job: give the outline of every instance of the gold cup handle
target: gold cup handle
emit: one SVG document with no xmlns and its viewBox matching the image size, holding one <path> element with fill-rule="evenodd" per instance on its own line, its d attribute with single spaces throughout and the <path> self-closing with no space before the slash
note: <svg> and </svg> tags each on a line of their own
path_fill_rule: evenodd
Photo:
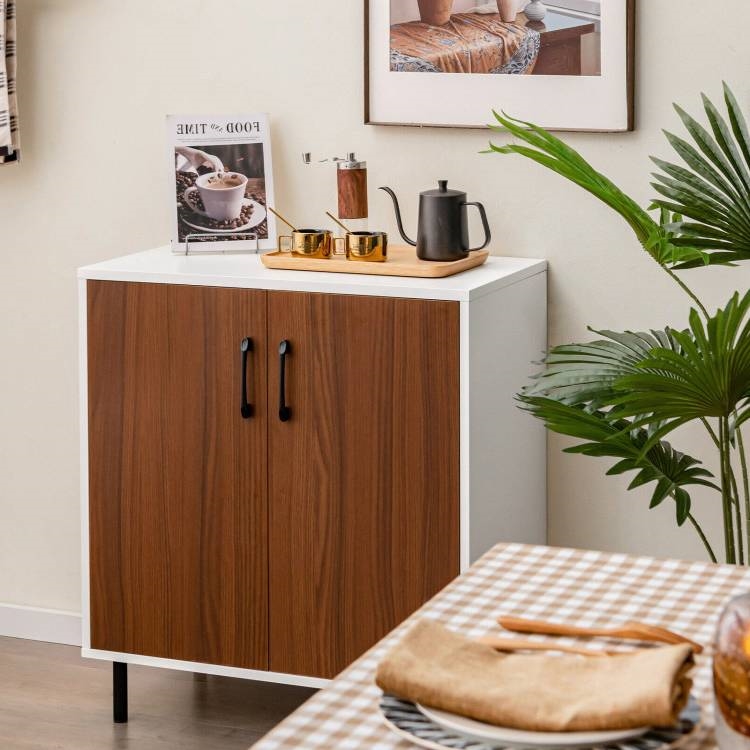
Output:
<svg viewBox="0 0 750 750">
<path fill-rule="evenodd" d="M 292 253 L 293 243 L 293 238 L 290 234 L 286 236 L 278 236 L 277 247 L 279 253 Z M 283 240 L 289 240 L 289 245 L 287 249 L 283 247 Z"/>
<path fill-rule="evenodd" d="M 333 239 L 332 255 L 347 255 L 346 250 L 346 241 L 347 241 L 345 237 L 338 237 Z M 342 248 L 339 252 L 339 244 L 337 243 L 343 243 Z"/>
</svg>

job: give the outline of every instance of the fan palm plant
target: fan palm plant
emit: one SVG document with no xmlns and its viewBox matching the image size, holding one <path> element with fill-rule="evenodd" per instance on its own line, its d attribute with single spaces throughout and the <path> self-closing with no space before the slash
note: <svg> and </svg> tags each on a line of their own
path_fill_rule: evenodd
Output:
<svg viewBox="0 0 750 750">
<path fill-rule="evenodd" d="M 712 561 L 718 560 L 714 548 L 691 511 L 691 493 L 697 486 L 715 490 L 722 506 L 724 558 L 730 563 L 750 563 L 750 486 L 742 425 L 750 419 L 750 293 L 735 293 L 724 307 L 711 313 L 679 275 L 682 270 L 717 265 L 734 265 L 750 258 L 750 136 L 747 123 L 730 88 L 724 84 L 725 115 L 703 95 L 707 127 L 675 105 L 688 137 L 665 133 L 677 156 L 677 163 L 653 158 L 657 169 L 652 184 L 657 196 L 647 211 L 564 142 L 540 127 L 496 112 L 492 129 L 513 135 L 517 141 L 504 145 L 490 144 L 490 153 L 522 155 L 557 173 L 590 192 L 623 217 L 646 252 L 688 296 L 692 304 L 686 328 L 634 332 L 594 331 L 596 341 L 557 346 L 548 353 L 542 371 L 517 395 L 523 407 L 555 432 L 572 437 L 578 442 L 566 451 L 616 459 L 607 474 L 635 473 L 628 489 L 651 484 L 651 508 L 672 499 L 679 527 L 688 524 L 697 532 Z M 718 454 L 719 475 L 714 477 L 698 459 L 677 451 L 666 439 L 676 428 L 696 421 L 706 430 Z"/>
</svg>

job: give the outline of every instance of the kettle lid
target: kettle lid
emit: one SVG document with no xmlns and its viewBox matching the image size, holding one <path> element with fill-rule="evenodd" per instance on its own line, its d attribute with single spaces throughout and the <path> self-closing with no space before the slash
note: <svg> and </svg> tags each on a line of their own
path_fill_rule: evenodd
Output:
<svg viewBox="0 0 750 750">
<path fill-rule="evenodd" d="M 466 196 L 466 193 L 463 191 L 448 189 L 448 180 L 438 180 L 438 188 L 422 192 L 421 195 L 427 197 L 451 197 Z"/>
</svg>

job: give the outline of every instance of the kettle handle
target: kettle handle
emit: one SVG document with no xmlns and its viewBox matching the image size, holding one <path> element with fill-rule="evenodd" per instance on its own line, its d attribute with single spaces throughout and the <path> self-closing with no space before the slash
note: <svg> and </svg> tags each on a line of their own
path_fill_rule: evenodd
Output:
<svg viewBox="0 0 750 750">
<path fill-rule="evenodd" d="M 482 222 L 485 235 L 485 239 L 482 245 L 476 248 L 471 248 L 468 252 L 478 251 L 484 249 L 491 242 L 491 231 L 483 204 L 476 202 L 464 202 L 463 206 L 475 206 L 479 211 Z"/>
</svg>

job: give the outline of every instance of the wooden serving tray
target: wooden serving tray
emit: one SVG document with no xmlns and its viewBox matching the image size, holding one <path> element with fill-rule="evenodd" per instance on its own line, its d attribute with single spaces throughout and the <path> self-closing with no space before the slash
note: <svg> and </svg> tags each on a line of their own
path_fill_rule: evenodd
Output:
<svg viewBox="0 0 750 750">
<path fill-rule="evenodd" d="M 489 256 L 488 250 L 470 252 L 467 257 L 457 261 L 445 262 L 424 261 L 417 258 L 415 248 L 408 246 L 388 246 L 388 260 L 383 262 L 350 261 L 338 255 L 328 259 L 307 259 L 293 256 L 288 253 L 272 252 L 260 255 L 261 261 L 266 267 L 276 269 L 393 276 L 439 278 L 448 277 L 483 264 Z"/>
</svg>

